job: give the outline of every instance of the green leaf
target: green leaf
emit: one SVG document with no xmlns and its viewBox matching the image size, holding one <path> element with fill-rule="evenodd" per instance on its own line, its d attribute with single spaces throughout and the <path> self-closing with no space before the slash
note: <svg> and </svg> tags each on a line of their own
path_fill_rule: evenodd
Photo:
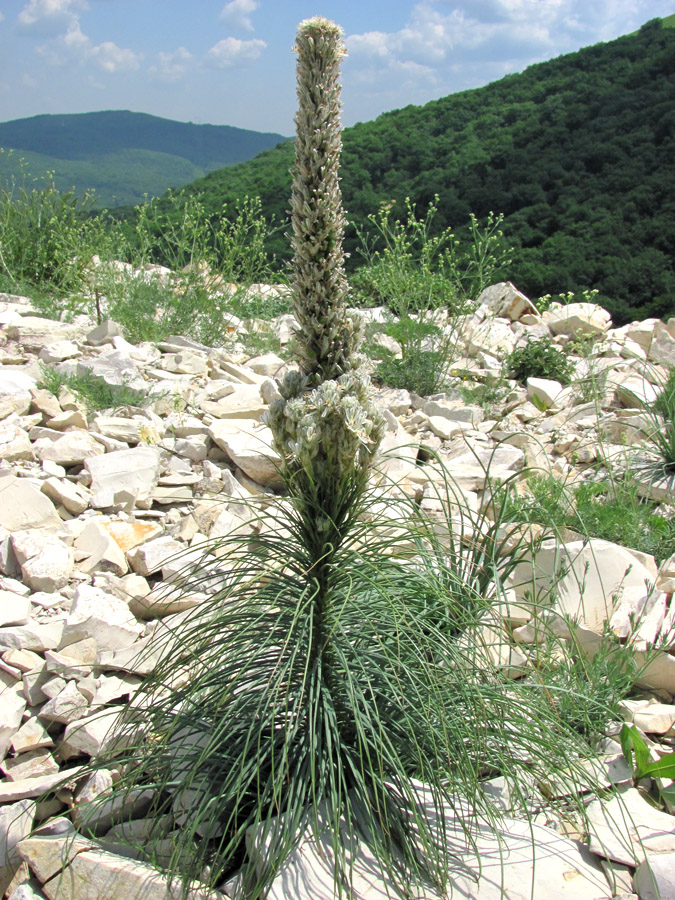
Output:
<svg viewBox="0 0 675 900">
<path fill-rule="evenodd" d="M 675 752 L 670 752 L 656 762 L 653 762 L 643 767 L 643 774 L 656 777 L 675 779 Z"/>
<path fill-rule="evenodd" d="M 640 778 L 647 774 L 646 769 L 650 765 L 649 750 L 644 738 L 637 728 L 633 725 L 624 724 L 619 735 L 621 745 L 624 757 L 629 765 L 633 765 L 632 753 L 631 750 L 635 752 L 635 773 L 637 778 Z"/>
<path fill-rule="evenodd" d="M 660 788 L 659 791 L 660 795 L 663 800 L 668 800 L 673 803 L 675 803 L 675 784 L 674 784 L 666 788 Z"/>
</svg>

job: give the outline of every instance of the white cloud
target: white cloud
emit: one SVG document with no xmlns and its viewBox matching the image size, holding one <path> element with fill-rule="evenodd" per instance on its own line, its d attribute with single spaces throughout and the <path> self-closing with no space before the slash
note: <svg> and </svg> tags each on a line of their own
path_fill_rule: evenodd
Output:
<svg viewBox="0 0 675 900">
<path fill-rule="evenodd" d="M 101 69 L 107 72 L 112 73 L 122 70 L 133 70 L 138 69 L 140 62 L 140 56 L 130 49 L 126 48 L 121 48 L 113 42 L 105 41 L 100 44 L 91 46 L 89 50 L 88 55 Z"/>
<path fill-rule="evenodd" d="M 257 60 L 267 46 L 266 42 L 259 39 L 253 39 L 246 41 L 232 37 L 228 37 L 215 44 L 207 53 L 207 59 L 220 67 L 228 67 Z"/>
<path fill-rule="evenodd" d="M 168 81 L 175 81 L 184 76 L 194 58 L 192 54 L 183 46 L 172 52 L 159 52 L 157 55 L 157 63 L 150 68 L 150 74 L 157 76 Z"/>
<path fill-rule="evenodd" d="M 23 26 L 28 27 L 38 24 L 44 24 L 62 26 L 64 22 L 71 22 L 77 19 L 77 10 L 89 9 L 86 0 L 30 0 L 18 15 L 18 23 Z"/>
<path fill-rule="evenodd" d="M 51 42 L 37 46 L 37 52 L 51 65 L 64 66 L 73 62 L 80 64 L 91 62 L 103 71 L 110 73 L 126 70 L 134 70 L 139 67 L 141 56 L 130 49 L 122 48 L 110 40 L 95 45 L 88 36 L 83 33 L 78 22 L 74 21 L 62 35 Z"/>
<path fill-rule="evenodd" d="M 587 45 L 614 38 L 637 28 L 654 14 L 651 0 L 486 0 L 418 0 L 412 7 L 408 20 L 402 28 L 393 32 L 375 31 L 349 35 L 346 40 L 354 80 L 372 85 L 378 83 L 383 91 L 391 92 L 392 87 L 402 87 L 404 83 L 435 83 L 440 94 L 486 83 L 512 71 L 518 71 L 530 64 Z"/>
<path fill-rule="evenodd" d="M 231 2 L 226 3 L 220 15 L 221 19 L 236 28 L 240 28 L 250 31 L 255 30 L 251 19 L 251 15 L 260 5 L 258 0 L 231 0 Z"/>
</svg>

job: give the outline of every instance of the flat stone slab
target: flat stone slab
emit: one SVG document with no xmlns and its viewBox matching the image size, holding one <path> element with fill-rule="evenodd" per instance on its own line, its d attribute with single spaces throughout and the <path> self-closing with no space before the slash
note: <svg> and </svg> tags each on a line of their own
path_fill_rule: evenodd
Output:
<svg viewBox="0 0 675 900">
<path fill-rule="evenodd" d="M 209 430 L 209 434 L 214 442 L 222 449 L 226 451 L 233 463 L 239 467 L 250 478 L 260 485 L 281 485 L 281 478 L 279 472 L 281 461 L 272 446 L 272 432 L 268 427 L 251 425 L 242 427 L 228 421 L 214 421 Z"/>
<path fill-rule="evenodd" d="M 644 860 L 646 853 L 675 852 L 675 818 L 650 806 L 636 789 L 632 788 L 607 802 L 596 799 L 590 804 L 587 811 L 592 827 L 589 845 L 591 851 L 614 861 L 633 866 Z"/>
<path fill-rule="evenodd" d="M 610 900 L 612 894 L 600 864 L 585 847 L 543 826 L 508 818 L 496 832 L 486 825 L 480 827 L 474 835 L 477 854 L 467 848 L 461 822 L 448 811 L 450 818 L 446 825 L 447 840 L 456 855 L 457 863 L 450 875 L 448 895 L 466 900 L 597 900 Z M 291 856 L 271 885 L 266 900 L 334 900 L 334 883 L 330 839 L 326 836 L 317 841 L 309 836 Z M 353 886 L 352 900 L 404 900 L 403 896 L 382 873 L 375 857 L 363 843 L 359 843 L 351 855 Z M 415 900 L 439 900 L 440 895 L 428 888 L 414 890 Z M 260 852 L 250 834 L 246 836 L 249 853 Z"/>
<path fill-rule="evenodd" d="M 91 476 L 92 506 L 99 508 L 115 505 L 117 496 L 124 494 L 135 496 L 135 503 L 149 506 L 159 477 L 161 452 L 158 448 L 150 446 L 139 446 L 128 450 L 119 450 L 85 460 L 84 465 Z"/>
<path fill-rule="evenodd" d="M 0 525 L 11 532 L 34 528 L 48 528 L 55 529 L 61 526 L 61 521 L 51 500 L 36 487 L 25 479 L 20 479 L 10 474 L 0 475 Z"/>
</svg>

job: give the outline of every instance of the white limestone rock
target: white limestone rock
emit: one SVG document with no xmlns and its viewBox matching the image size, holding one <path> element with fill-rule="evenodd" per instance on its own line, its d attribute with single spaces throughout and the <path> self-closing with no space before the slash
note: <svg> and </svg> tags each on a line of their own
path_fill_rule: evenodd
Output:
<svg viewBox="0 0 675 900">
<path fill-rule="evenodd" d="M 4 895 L 20 865 L 21 859 L 17 845 L 29 835 L 33 827 L 36 809 L 35 801 L 26 799 L 0 808 L 0 894 Z"/>
<path fill-rule="evenodd" d="M 92 431 L 121 442 L 134 445 L 140 442 L 143 427 L 147 429 L 150 425 L 149 421 L 141 416 L 128 417 L 99 415 L 93 419 L 91 426 Z"/>
<path fill-rule="evenodd" d="M 450 876 L 451 895 L 467 900 L 503 900 L 507 897 L 540 900 L 610 900 L 611 892 L 599 863 L 583 846 L 541 825 L 507 818 L 496 832 L 483 823 L 471 832 L 475 842 L 475 854 L 468 847 L 461 823 L 452 810 L 447 810 L 446 840 L 457 858 L 457 864 Z M 317 840 L 309 837 L 295 850 L 274 880 L 267 895 L 268 900 L 333 900 L 334 884 L 331 843 L 326 834 Z M 343 832 L 343 839 L 347 847 L 354 889 L 353 900 L 402 900 L 402 895 L 390 881 L 384 877 L 374 856 L 366 845 Z M 254 858 L 264 859 L 264 843 L 249 831 L 247 835 L 247 848 Z M 420 888 L 414 895 L 422 900 L 439 900 L 440 895 L 430 888 Z M 480 872 L 480 879 L 472 877 Z"/>
<path fill-rule="evenodd" d="M 563 405 L 571 399 L 571 389 L 565 388 L 556 380 L 532 377 L 527 378 L 527 395 L 528 399 L 537 405 L 547 409 L 553 406 L 559 406 Z"/>
<path fill-rule="evenodd" d="M 0 419 L 3 419 L 13 413 L 23 415 L 28 412 L 31 404 L 31 390 L 36 388 L 36 379 L 22 367 L 11 368 L 7 366 L 0 366 Z"/>
<path fill-rule="evenodd" d="M 31 603 L 28 597 L 18 595 L 12 592 L 0 589 L 0 627 L 4 627 L 12 625 L 24 625 L 28 623 L 31 610 Z"/>
<path fill-rule="evenodd" d="M 43 891 L 53 900 L 119 900 L 123 898 L 143 900 L 170 900 L 182 893 L 178 887 L 171 887 L 166 877 L 149 865 L 126 858 L 98 848 L 95 843 L 68 835 L 62 836 L 56 835 L 43 838 L 28 838 L 20 843 L 19 851 L 43 884 Z M 222 894 L 197 888 L 190 892 L 191 900 L 222 900 Z M 51 841 L 52 847 L 44 846 Z"/>
<path fill-rule="evenodd" d="M 34 453 L 29 436 L 23 428 L 13 422 L 0 422 L 0 459 L 4 459 L 8 462 L 15 462 L 21 460 L 29 460 L 34 458 Z"/>
<path fill-rule="evenodd" d="M 675 366 L 675 338 L 663 323 L 658 322 L 654 324 L 653 335 L 653 339 L 648 349 L 648 357 L 650 362 L 664 365 L 672 367 Z"/>
<path fill-rule="evenodd" d="M 675 696 L 675 656 L 665 652 L 656 653 L 639 651 L 636 655 L 636 662 L 638 666 L 639 676 L 637 686 L 656 691 L 667 691 L 671 696 Z"/>
<path fill-rule="evenodd" d="M 64 626 L 62 621 L 53 621 L 42 623 L 31 621 L 25 626 L 14 626 L 6 628 L 0 628 L 0 651 L 9 649 L 28 650 L 40 653 L 47 649 L 55 649 L 59 644 L 61 640 Z"/>
<path fill-rule="evenodd" d="M 92 507 L 97 508 L 112 507 L 125 502 L 129 496 L 135 499 L 135 504 L 142 508 L 150 508 L 152 501 L 152 497 L 159 477 L 161 452 L 158 448 L 150 446 L 140 446 L 130 449 L 116 451 L 85 460 L 84 467 L 91 477 Z"/>
<path fill-rule="evenodd" d="M 9 473 L 0 472 L 0 525 L 8 531 L 13 532 L 24 529 L 36 528 L 55 529 L 61 525 L 61 521 L 51 500 L 25 479 L 20 479 Z"/>
<path fill-rule="evenodd" d="M 207 354 L 201 351 L 187 349 L 177 353 L 164 355 L 159 366 L 167 371 L 178 374 L 201 375 L 207 374 L 208 370 L 208 359 Z"/>
<path fill-rule="evenodd" d="M 646 734 L 659 734 L 664 735 L 672 731 L 675 725 L 675 705 L 659 703 L 652 703 L 636 711 L 633 716 L 633 722 L 640 730 Z"/>
<path fill-rule="evenodd" d="M 667 900 L 667 898 L 675 898 L 675 852 L 648 854 L 647 859 L 638 866 L 633 877 L 633 886 L 639 896 L 640 900 Z"/>
<path fill-rule="evenodd" d="M 128 566 L 124 551 L 107 529 L 105 523 L 94 520 L 87 523 L 83 530 L 74 542 L 74 548 L 85 555 L 84 559 L 80 559 L 77 566 L 79 570 L 88 574 L 95 572 L 111 572 L 117 575 L 124 575 L 128 570 Z"/>
<path fill-rule="evenodd" d="M 475 328 L 467 344 L 467 352 L 469 356 L 474 358 L 482 354 L 486 354 L 500 358 L 510 355 L 516 345 L 516 337 L 507 320 L 488 318 Z"/>
<path fill-rule="evenodd" d="M 98 710 L 87 716 L 67 725 L 58 749 L 61 758 L 67 760 L 84 754 L 94 758 L 107 751 L 111 748 L 116 738 L 117 730 L 122 714 L 120 707 L 111 707 Z"/>
<path fill-rule="evenodd" d="M 516 289 L 511 282 L 501 282 L 485 288 L 477 298 L 477 305 L 486 307 L 493 315 L 507 318 L 513 321 L 517 321 L 524 315 L 528 314 L 539 315 L 535 305 L 523 293 Z"/>
<path fill-rule="evenodd" d="M 34 448 L 39 460 L 48 460 L 65 467 L 80 465 L 87 459 L 105 454 L 105 448 L 96 440 L 94 436 L 83 430 L 66 431 L 58 440 L 41 439 L 34 442 Z"/>
<path fill-rule="evenodd" d="M 444 440 L 448 441 L 468 431 L 474 430 L 474 426 L 467 422 L 459 421 L 454 421 L 441 415 L 433 415 L 429 417 L 428 425 L 433 434 Z"/>
<path fill-rule="evenodd" d="M 470 406 L 449 400 L 437 400 L 429 399 L 424 402 L 421 408 L 424 413 L 430 417 L 439 416 L 448 419 L 449 421 L 467 423 L 476 428 L 485 418 L 485 413 L 479 406 Z"/>
<path fill-rule="evenodd" d="M 82 326 L 35 316 L 23 316 L 18 320 L 7 325 L 7 335 L 10 340 L 17 341 L 25 350 L 39 352 L 42 348 L 61 340 L 77 340 L 83 337 L 84 331 Z"/>
<path fill-rule="evenodd" d="M 59 767 L 51 753 L 47 748 L 40 748 L 25 752 L 14 758 L 5 760 L 2 767 L 9 782 L 14 782 L 28 778 L 38 777 L 53 774 L 59 771 Z"/>
<path fill-rule="evenodd" d="M 40 749 L 53 747 L 54 743 L 51 737 L 36 717 L 30 717 L 14 735 L 11 741 L 11 746 L 16 754 L 21 754 Z"/>
<path fill-rule="evenodd" d="M 555 540 L 544 541 L 533 562 L 530 558 L 519 563 L 509 580 L 520 600 L 534 588 L 543 603 L 548 591 L 554 588 L 556 604 L 551 608 L 560 615 L 568 615 L 600 635 L 611 617 L 622 594 L 630 591 L 636 609 L 644 607 L 654 581 L 652 573 L 624 548 L 606 541 L 594 539 L 589 541 L 576 541 L 559 546 Z"/>
<path fill-rule="evenodd" d="M 136 390 L 147 391 L 147 383 L 130 357 L 120 350 L 104 351 L 97 357 L 85 360 L 78 360 L 76 370 L 78 375 L 85 375 L 89 374 L 101 379 L 110 385 L 125 386 Z"/>
<path fill-rule="evenodd" d="M 56 722 L 67 725 L 84 717 L 89 705 L 86 699 L 78 690 L 74 681 L 68 681 L 62 691 L 42 706 L 38 715 L 43 721 Z"/>
<path fill-rule="evenodd" d="M 101 346 L 112 341 L 115 336 L 122 336 L 122 332 L 120 326 L 110 319 L 105 319 L 95 328 L 88 332 L 85 337 L 86 343 L 95 346 Z"/>
<path fill-rule="evenodd" d="M 232 421 L 214 421 L 209 428 L 209 435 L 217 446 L 226 451 L 231 461 L 256 483 L 265 486 L 280 486 L 282 482 L 279 472 L 281 461 L 277 453 L 272 447 L 272 431 L 266 426 L 250 424 L 241 427 Z"/>
<path fill-rule="evenodd" d="M 0 761 L 4 759 L 14 736 L 21 726 L 23 714 L 26 708 L 26 701 L 21 692 L 21 684 L 6 685 L 0 680 Z"/>
<path fill-rule="evenodd" d="M 547 311 L 543 315 L 543 319 L 554 335 L 564 334 L 569 336 L 586 335 L 596 336 L 605 334 L 611 326 L 611 316 L 606 310 L 596 304 L 583 302 L 581 303 L 574 303 Z"/>
<path fill-rule="evenodd" d="M 73 549 L 60 541 L 56 540 L 44 544 L 39 554 L 29 559 L 21 568 L 23 580 L 33 591 L 50 593 L 57 592 L 68 584 L 74 567 L 74 556 Z"/>
<path fill-rule="evenodd" d="M 90 493 L 86 488 L 64 478 L 50 477 L 41 484 L 41 491 L 55 503 L 62 506 L 69 513 L 75 516 L 80 515 L 89 505 Z"/>
<path fill-rule="evenodd" d="M 127 552 L 127 558 L 135 573 L 145 577 L 161 570 L 163 565 L 168 561 L 183 553 L 185 546 L 181 543 L 167 536 L 163 536 L 142 544 Z"/>
<path fill-rule="evenodd" d="M 482 490 L 485 484 L 488 471 L 493 484 L 505 480 L 522 469 L 525 464 L 525 455 L 521 449 L 507 444 L 492 446 L 467 439 L 443 461 L 450 477 L 460 489 L 469 491 Z"/>
<path fill-rule="evenodd" d="M 71 340 L 61 340 L 47 345 L 40 350 L 38 355 L 40 360 L 48 364 L 53 364 L 77 357 L 82 355 L 82 351 L 76 342 Z"/>
<path fill-rule="evenodd" d="M 143 630 L 129 610 L 128 605 L 122 600 L 91 585 L 80 585 L 75 592 L 74 599 L 63 630 L 63 635 L 59 649 L 63 651 L 68 645 L 87 638 L 93 638 L 101 650 L 117 650 L 131 647 Z"/>
<path fill-rule="evenodd" d="M 654 808 L 644 800 L 636 788 L 631 788 L 608 801 L 594 800 L 586 810 L 591 827 L 589 846 L 592 852 L 627 865 L 636 865 L 645 859 L 645 853 L 675 852 L 675 818 Z"/>
<path fill-rule="evenodd" d="M 260 420 L 265 411 L 266 407 L 261 395 L 259 384 L 237 384 L 233 392 L 216 401 L 204 400 L 200 401 L 199 405 L 202 410 L 217 419 L 231 419 Z"/>
<path fill-rule="evenodd" d="M 279 370 L 285 363 L 277 354 L 270 352 L 265 354 L 249 359 L 245 366 L 258 375 L 261 375 L 273 378 Z"/>
</svg>

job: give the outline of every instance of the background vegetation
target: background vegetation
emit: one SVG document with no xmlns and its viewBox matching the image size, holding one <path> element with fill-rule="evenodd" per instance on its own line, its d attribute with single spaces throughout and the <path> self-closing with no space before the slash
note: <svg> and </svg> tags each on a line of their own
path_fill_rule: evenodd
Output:
<svg viewBox="0 0 675 900">
<path fill-rule="evenodd" d="M 98 207 L 141 203 L 145 196 L 158 196 L 171 187 L 179 187 L 217 169 L 250 159 L 260 152 L 284 140 L 283 136 L 275 133 L 263 133 L 227 126 L 200 125 L 178 122 L 145 114 L 126 111 L 104 111 L 70 115 L 43 115 L 0 123 L 0 147 L 18 152 L 0 155 L 0 185 L 6 185 L 11 177 L 20 175 L 20 158 L 24 159 L 33 175 L 38 176 L 51 171 L 55 186 L 64 192 L 73 188 L 79 196 L 90 190 L 95 192 Z"/>
<path fill-rule="evenodd" d="M 345 130 L 341 184 L 350 228 L 344 245 L 357 265 L 358 233 L 382 202 L 394 203 L 403 210 L 407 196 L 423 209 L 439 194 L 436 229 L 453 228 L 460 239 L 467 235 L 470 212 L 484 222 L 491 210 L 504 213 L 504 233 L 515 249 L 507 274 L 528 296 L 598 288 L 598 302 L 610 310 L 617 322 L 675 313 L 675 266 L 672 249 L 675 243 L 675 201 L 670 187 L 675 179 L 675 30 L 654 19 L 636 33 L 543 63 L 479 89 L 458 93 L 420 107 L 410 106 Z M 208 211 L 246 195 L 260 195 L 264 214 L 282 222 L 287 216 L 293 148 L 290 142 L 264 152 L 251 161 L 212 173 L 184 189 L 190 194 L 203 193 Z M 280 260 L 289 252 L 281 229 L 269 246 Z"/>
</svg>

